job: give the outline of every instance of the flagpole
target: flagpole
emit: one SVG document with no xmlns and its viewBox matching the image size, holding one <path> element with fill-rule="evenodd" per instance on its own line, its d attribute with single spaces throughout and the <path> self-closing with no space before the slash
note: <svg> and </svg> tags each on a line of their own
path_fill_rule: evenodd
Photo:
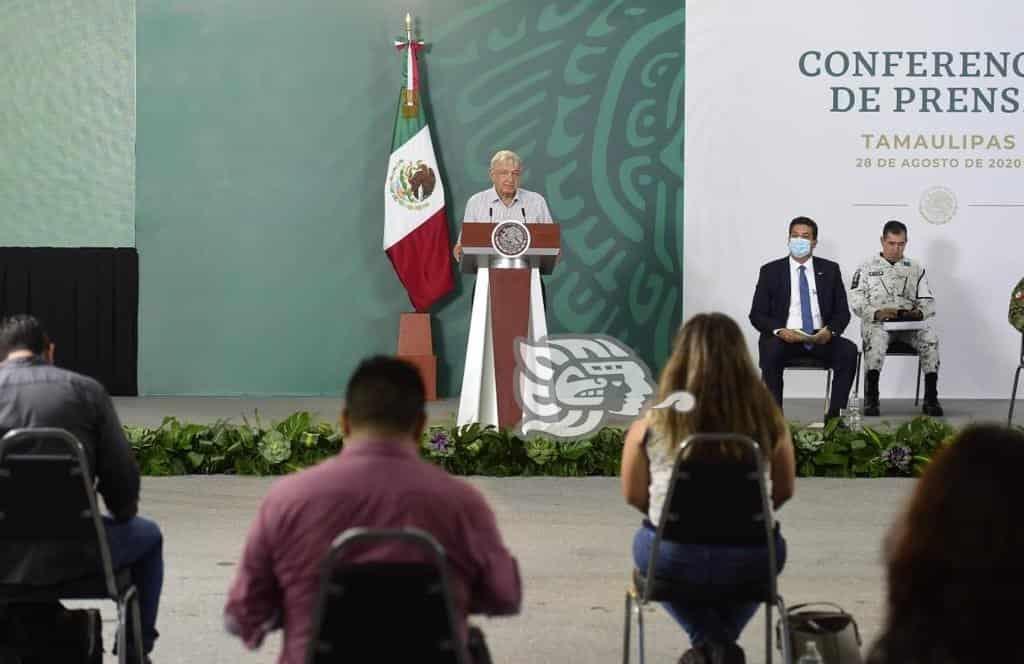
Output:
<svg viewBox="0 0 1024 664">
<path fill-rule="evenodd" d="M 428 305 L 421 311 L 400 314 L 397 344 L 397 356 L 415 365 L 423 380 L 427 401 L 437 400 L 437 357 L 433 352 L 431 316 Z M 424 43 L 413 38 L 413 18 L 408 11 L 405 16 L 405 37 L 398 37 L 394 43 L 397 50 L 406 50 L 406 82 L 402 89 L 395 134 L 398 135 L 398 126 L 400 122 L 412 123 L 418 130 L 421 125 L 417 120 L 420 115 L 420 91 L 417 56 Z M 450 273 L 450 258 L 448 247 L 447 229 L 442 201 L 441 208 L 432 215 L 443 229 L 443 268 Z M 428 130 L 426 134 L 429 148 L 429 166 L 422 161 L 415 162 L 435 177 L 436 162 Z M 390 247 L 385 240 L 385 250 L 395 263 L 392 253 L 404 240 Z M 438 190 L 432 195 L 443 197 L 443 186 L 439 179 L 436 184 Z M 449 284 L 445 293 L 453 289 L 453 284 Z M 422 127 L 427 128 L 424 120 Z M 401 272 L 399 276 L 405 282 Z"/>
<path fill-rule="evenodd" d="M 414 53 L 412 35 L 412 21 L 411 14 L 407 12 L 405 19 L 406 39 L 407 61 L 407 84 L 406 105 L 411 107 L 415 105 L 414 96 L 414 88 L 413 71 L 415 54 Z"/>
</svg>

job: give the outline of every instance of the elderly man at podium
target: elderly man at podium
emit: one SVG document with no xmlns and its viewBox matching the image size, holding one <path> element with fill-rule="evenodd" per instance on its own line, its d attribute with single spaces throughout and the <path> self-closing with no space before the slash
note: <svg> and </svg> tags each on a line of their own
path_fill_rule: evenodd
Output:
<svg viewBox="0 0 1024 664">
<path fill-rule="evenodd" d="M 553 271 L 560 252 L 560 234 L 542 195 L 519 187 L 522 161 L 513 151 L 501 150 L 491 158 L 490 176 L 494 186 L 471 197 L 466 205 L 462 230 L 453 252 L 463 272 L 476 275 L 458 418 L 459 425 L 475 422 L 512 428 L 524 416 L 516 398 L 515 379 L 517 362 L 532 367 L 536 362 L 532 344 L 519 346 L 517 338 L 535 342 L 548 336 L 540 275 Z"/>
<path fill-rule="evenodd" d="M 488 222 L 495 223 L 507 220 L 517 220 L 526 223 L 554 223 L 551 214 L 543 195 L 519 187 L 523 162 L 516 153 L 509 150 L 499 150 L 491 159 L 489 172 L 493 187 L 477 193 L 470 197 L 465 207 L 463 222 Z M 453 255 L 458 262 L 462 260 L 461 232 L 453 250 Z"/>
</svg>

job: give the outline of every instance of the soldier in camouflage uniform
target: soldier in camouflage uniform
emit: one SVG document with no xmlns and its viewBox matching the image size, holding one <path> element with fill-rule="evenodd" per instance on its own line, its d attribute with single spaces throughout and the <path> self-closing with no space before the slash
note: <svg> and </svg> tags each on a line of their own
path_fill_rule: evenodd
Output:
<svg viewBox="0 0 1024 664">
<path fill-rule="evenodd" d="M 1024 277 L 1018 283 L 1012 293 L 1009 306 L 1008 318 L 1011 325 L 1019 331 L 1024 332 Z"/>
<path fill-rule="evenodd" d="M 934 316 L 934 299 L 928 283 L 924 267 L 918 262 L 903 256 L 907 240 L 907 227 L 899 221 L 889 221 L 884 226 L 881 240 L 882 252 L 863 263 L 853 275 L 850 293 L 851 308 L 861 320 L 864 361 L 866 369 L 864 415 L 875 416 L 880 415 L 878 385 L 886 351 L 891 340 L 902 340 L 917 350 L 925 377 L 925 393 L 922 411 L 927 415 L 940 416 L 944 414 L 937 395 L 937 374 L 939 366 L 938 337 L 930 325 L 918 330 L 886 331 L 882 325 L 887 321 L 921 321 Z"/>
</svg>

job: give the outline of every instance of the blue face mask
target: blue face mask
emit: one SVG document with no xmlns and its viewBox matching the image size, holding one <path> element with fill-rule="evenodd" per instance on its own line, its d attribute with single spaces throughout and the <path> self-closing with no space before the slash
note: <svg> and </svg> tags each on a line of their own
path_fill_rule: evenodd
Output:
<svg viewBox="0 0 1024 664">
<path fill-rule="evenodd" d="M 789 249 L 792 256 L 796 258 L 802 258 L 810 254 L 811 250 L 811 243 L 810 239 L 794 237 L 789 239 Z"/>
</svg>

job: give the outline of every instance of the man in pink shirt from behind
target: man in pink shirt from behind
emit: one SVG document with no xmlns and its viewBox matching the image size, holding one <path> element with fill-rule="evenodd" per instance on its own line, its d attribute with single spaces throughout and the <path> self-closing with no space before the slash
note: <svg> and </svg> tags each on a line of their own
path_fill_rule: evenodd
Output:
<svg viewBox="0 0 1024 664">
<path fill-rule="evenodd" d="M 240 637 L 248 648 L 257 649 L 268 631 L 282 626 L 285 638 L 278 664 L 301 664 L 305 658 L 319 586 L 320 565 L 335 536 L 352 527 L 419 528 L 431 534 L 445 549 L 456 614 L 465 639 L 468 613 L 503 615 L 519 613 L 522 589 L 516 560 L 503 545 L 493 514 L 478 490 L 419 457 L 419 444 L 426 423 L 424 387 L 414 366 L 398 359 L 379 356 L 364 361 L 349 380 L 341 422 L 345 443 L 338 456 L 276 482 L 264 499 L 249 532 L 242 559 L 225 608 L 226 629 Z M 362 553 L 353 562 L 410 561 L 408 549 L 381 546 Z"/>
</svg>

